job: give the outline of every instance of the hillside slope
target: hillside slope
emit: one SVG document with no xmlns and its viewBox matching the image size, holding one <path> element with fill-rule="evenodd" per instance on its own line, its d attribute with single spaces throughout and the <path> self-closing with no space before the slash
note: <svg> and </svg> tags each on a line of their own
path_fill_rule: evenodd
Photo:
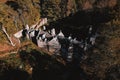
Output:
<svg viewBox="0 0 120 80">
<path fill-rule="evenodd" d="M 45 80 L 49 80 L 47 79 L 54 80 L 101 80 L 118 80 L 120 79 L 119 74 L 120 76 L 120 0 L 0 0 L 0 22 L 2 22 L 4 27 L 5 27 L 10 36 L 13 36 L 13 33 L 17 32 L 17 31 L 22 29 L 24 24 L 32 25 L 42 17 L 47 17 L 49 22 L 47 26 L 47 27 L 51 28 L 55 27 L 57 29 L 62 29 L 65 34 L 68 35 L 68 34 L 73 32 L 78 37 L 79 31 L 80 33 L 84 33 L 83 28 L 86 29 L 86 26 L 90 25 L 94 25 L 94 27 L 98 29 L 97 30 L 99 37 L 97 38 L 95 46 L 90 50 L 86 52 L 87 58 L 81 62 L 79 68 L 74 65 L 76 64 L 69 64 L 65 63 L 62 59 L 58 57 L 57 59 L 53 56 L 51 56 L 45 53 L 42 53 L 45 51 L 36 47 L 34 44 L 26 45 L 18 50 L 18 48 L 15 50 L 13 49 L 13 51 L 19 51 L 17 53 L 8 55 L 1 58 L 0 56 L 0 79 L 7 80 L 20 80 L 40 80 L 38 79 Z M 6 49 L 16 48 L 11 46 L 4 33 L 0 29 L 0 50 L 4 50 L 6 52 L 4 53 L 12 53 L 10 49 L 10 51 L 5 50 Z M 22 77 L 19 75 L 23 73 Z M 17 75 L 16 72 L 20 72 Z M 26 42 L 22 44 L 25 45 Z M 22 64 L 22 69 L 21 67 Z M 13 73 L 11 72 L 14 71 Z"/>
</svg>

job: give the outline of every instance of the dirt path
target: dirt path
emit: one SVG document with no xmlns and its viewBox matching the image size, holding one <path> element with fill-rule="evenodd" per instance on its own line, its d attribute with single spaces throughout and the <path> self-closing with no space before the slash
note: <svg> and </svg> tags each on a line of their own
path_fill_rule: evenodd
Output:
<svg viewBox="0 0 120 80">
<path fill-rule="evenodd" d="M 13 38 L 12 39 L 13 43 L 17 45 L 13 46 L 9 44 L 5 43 L 0 43 L 0 59 L 3 58 L 7 57 L 12 54 L 17 54 L 19 49 L 21 49 L 26 46 L 32 44 L 29 42 L 24 42 L 20 44 L 19 45 L 19 41 L 17 39 Z M 47 50 L 40 48 L 36 46 L 35 48 L 38 50 L 48 54 L 50 56 L 55 58 L 55 55 L 54 57 L 53 52 L 48 52 Z M 65 63 L 61 58 L 57 58 L 58 61 L 65 64 Z"/>
<path fill-rule="evenodd" d="M 31 43 L 28 42 L 27 43 L 24 43 L 21 46 L 17 46 L 17 47 L 11 47 L 11 46 L 8 46 L 6 45 L 6 48 L 0 49 L 1 51 L 0 51 L 0 58 L 6 57 L 12 54 L 16 54 L 20 48 L 24 47 L 24 46 L 31 44 Z M 2 47 L 0 46 L 0 47 Z M 1 45 L 1 44 L 0 44 Z"/>
<path fill-rule="evenodd" d="M 8 1 L 6 0 L 0 0 L 0 3 L 4 3 Z"/>
<path fill-rule="evenodd" d="M 5 53 L 0 55 L 0 58 L 3 58 L 8 56 L 12 54 L 16 54 L 18 52 L 12 52 L 10 53 Z"/>
<path fill-rule="evenodd" d="M 15 45 L 16 46 L 12 46 L 11 44 L 8 43 L 10 42 L 6 43 L 0 43 L 0 55 L 2 53 L 6 53 L 14 50 L 15 49 L 19 48 L 20 46 L 19 40 L 13 37 L 11 37 L 12 40 Z"/>
<path fill-rule="evenodd" d="M 15 45 L 16 46 L 13 46 L 9 44 L 5 43 L 0 43 L 0 58 L 6 57 L 6 56 L 17 53 L 19 49 L 25 46 L 30 44 L 30 42 L 25 42 L 20 44 L 18 39 L 17 39 L 13 37 L 12 36 L 12 40 Z"/>
</svg>

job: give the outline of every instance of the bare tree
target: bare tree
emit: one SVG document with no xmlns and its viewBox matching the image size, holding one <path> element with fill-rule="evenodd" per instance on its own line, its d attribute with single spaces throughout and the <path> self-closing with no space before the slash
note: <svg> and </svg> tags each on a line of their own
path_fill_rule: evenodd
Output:
<svg viewBox="0 0 120 80">
<path fill-rule="evenodd" d="M 5 34 L 10 42 L 11 45 L 14 46 L 16 45 L 12 42 L 12 41 L 10 36 L 8 34 L 5 28 L 4 26 L 3 28 L 1 21 L 0 24 L 0 28 Z"/>
<path fill-rule="evenodd" d="M 19 17 L 20 17 L 23 24 L 25 27 L 26 24 L 24 16 L 23 15 L 22 16 L 23 12 L 21 9 L 17 9 L 18 13 L 19 13 Z"/>
<path fill-rule="evenodd" d="M 18 18 L 18 16 L 13 16 L 14 20 L 14 26 L 15 24 L 17 31 L 19 29 L 17 20 Z"/>
</svg>

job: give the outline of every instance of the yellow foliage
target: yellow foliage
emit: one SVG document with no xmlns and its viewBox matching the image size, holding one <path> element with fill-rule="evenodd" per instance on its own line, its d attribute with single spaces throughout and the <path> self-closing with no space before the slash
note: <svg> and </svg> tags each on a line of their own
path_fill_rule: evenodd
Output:
<svg viewBox="0 0 120 80">
<path fill-rule="evenodd" d="M 14 23 L 14 17 L 17 17 L 17 24 L 19 28 L 19 30 L 23 28 L 23 22 L 21 20 L 21 16 L 19 16 L 19 13 L 10 6 L 4 3 L 0 3 L 0 22 L 2 22 L 4 27 L 6 27 L 7 31 L 8 34 L 11 35 L 13 35 L 16 31 L 17 33 L 17 31 L 16 27 Z M 20 8 L 22 11 L 22 16 L 23 16 L 26 23 L 26 24 L 31 25 L 35 23 L 40 19 L 40 9 L 36 8 L 32 3 L 31 0 L 12 0 L 15 1 L 17 4 L 18 2 L 18 5 L 22 8 Z M 0 31 L 0 32 L 0 39 L 1 37 L 0 42 L 2 40 L 3 41 L 7 41 L 3 39 L 6 39 L 5 35 L 1 32 L 3 31 Z M 24 10 L 25 8 L 23 7 L 27 7 L 28 11 Z M 37 2 L 40 0 L 35 0 L 35 2 Z"/>
</svg>

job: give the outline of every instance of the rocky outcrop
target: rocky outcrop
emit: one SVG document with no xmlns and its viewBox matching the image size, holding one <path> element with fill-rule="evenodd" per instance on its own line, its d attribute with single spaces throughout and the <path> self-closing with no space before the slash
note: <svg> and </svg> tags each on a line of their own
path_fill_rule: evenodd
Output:
<svg viewBox="0 0 120 80">
<path fill-rule="evenodd" d="M 35 1 L 33 2 L 37 4 L 35 4 L 34 5 L 32 0 L 21 0 L 23 1 L 19 0 L 0 0 L 0 8 L 1 6 L 0 11 L 0 22 L 2 22 L 4 27 L 5 27 L 9 35 L 11 35 L 24 27 L 22 26 L 25 26 L 25 24 L 31 25 L 35 23 L 40 19 L 40 8 L 37 3 L 39 2 L 39 0 L 33 0 Z M 5 36 L 1 30 L 0 33 L 0 41 L 7 41 Z"/>
<path fill-rule="evenodd" d="M 105 22 L 111 19 L 111 16 L 107 15 L 109 14 L 109 10 L 106 10 L 106 8 L 108 9 L 112 9 L 117 4 L 117 0 L 63 0 L 27 0 L 0 0 L 0 22 L 2 22 L 4 27 L 6 28 L 7 32 L 10 36 L 19 30 L 23 28 L 25 24 L 31 25 L 38 21 L 40 17 L 47 17 L 49 22 L 52 22 L 53 25 L 50 26 L 57 26 L 60 28 L 64 26 L 68 26 L 66 28 L 70 27 L 71 26 L 76 26 L 85 25 L 102 22 L 105 20 L 106 20 Z M 1 30 L 0 33 L 0 41 L 3 42 L 7 41 L 7 39 L 3 32 Z M 73 30 L 76 31 L 76 30 L 77 29 Z M 60 24 L 55 24 L 58 23 Z"/>
</svg>

